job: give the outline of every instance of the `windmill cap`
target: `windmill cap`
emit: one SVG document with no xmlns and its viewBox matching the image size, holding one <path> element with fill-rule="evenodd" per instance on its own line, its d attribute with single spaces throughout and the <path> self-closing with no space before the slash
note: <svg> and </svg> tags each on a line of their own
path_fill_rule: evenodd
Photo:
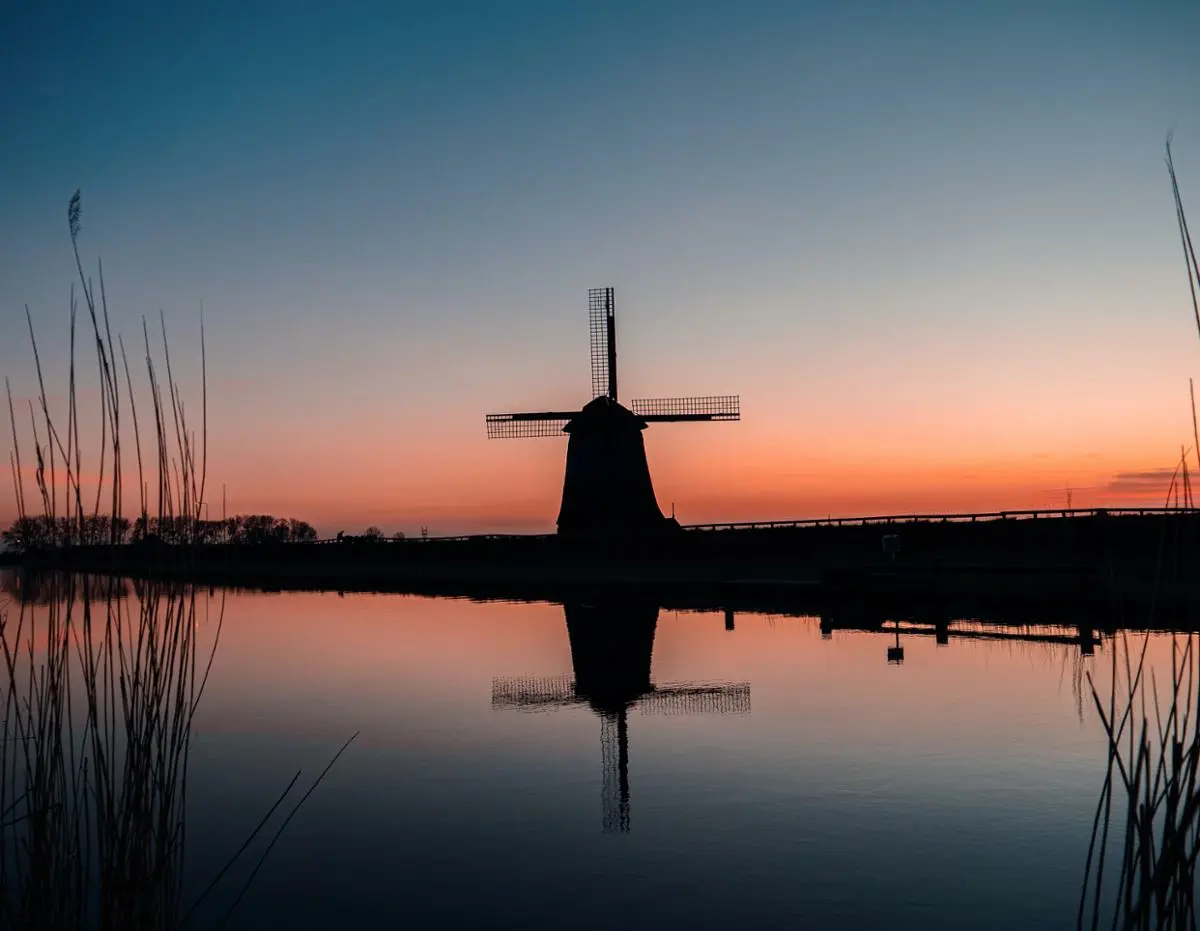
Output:
<svg viewBox="0 0 1200 931">
<path fill-rule="evenodd" d="M 595 430 L 626 430 L 630 429 L 643 430 L 647 428 L 647 422 L 627 408 L 605 395 L 600 395 L 584 406 L 568 423 L 562 430 L 568 433 L 580 428 Z"/>
</svg>

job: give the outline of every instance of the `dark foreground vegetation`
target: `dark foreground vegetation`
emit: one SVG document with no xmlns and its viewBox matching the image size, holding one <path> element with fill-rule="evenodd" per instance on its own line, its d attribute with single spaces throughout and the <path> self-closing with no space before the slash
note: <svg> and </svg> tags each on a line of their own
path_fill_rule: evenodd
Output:
<svg viewBox="0 0 1200 931">
<path fill-rule="evenodd" d="M 1149 638 L 1122 635 L 1110 655 L 1110 687 L 1098 688 L 1088 673 L 1094 708 L 1107 736 L 1107 759 L 1087 852 L 1077 921 L 1079 928 L 1180 929 L 1197 927 L 1196 898 L 1197 861 L 1200 855 L 1200 632 L 1200 597 L 1184 598 L 1177 609 L 1183 632 L 1172 637 L 1169 670 L 1158 676 L 1148 660 Z M 1166 155 L 1195 323 L 1200 333 L 1200 265 L 1189 229 L 1168 139 Z M 1200 574 L 1200 549 L 1191 535 L 1185 535 L 1160 551 L 1160 560 L 1176 565 L 1178 574 L 1193 579 Z M 1185 503 L 1192 504 L 1185 455 L 1180 462 Z M 1196 431 L 1192 453 L 1200 467 L 1200 431 Z M 1197 423 L 1193 393 L 1193 425 Z"/>
<path fill-rule="evenodd" d="M 296 792 L 299 772 L 257 824 L 237 825 L 226 864 L 201 887 L 188 889 L 184 877 L 188 775 L 193 719 L 215 656 L 223 616 L 221 599 L 168 580 L 144 580 L 134 591 L 116 579 L 66 576 L 43 588 L 43 599 L 0 602 L 0 929 L 162 931 L 183 926 L 224 926 L 236 909 L 283 830 L 324 774 L 302 795 Z M 8 396 L 13 445 L 11 462 L 18 509 L 15 544 L 25 553 L 67 553 L 86 546 L 135 549 L 175 533 L 194 543 L 204 513 L 206 406 L 202 401 L 199 437 L 189 424 L 165 337 L 156 352 L 143 325 L 146 365 L 140 433 L 135 384 L 122 341 L 111 333 L 102 269 L 95 284 L 85 275 L 78 251 L 80 204 L 78 193 L 68 208 L 68 219 L 99 386 L 101 443 L 97 459 L 85 464 L 80 438 L 76 356 L 77 302 L 73 292 L 70 313 L 70 360 L 65 411 L 52 411 L 44 382 L 32 314 L 27 312 L 39 387 L 23 449 L 10 389 Z M 127 521 L 121 476 L 131 438 L 138 473 L 137 520 Z M 221 523 L 230 538 L 259 528 L 284 537 L 276 521 Z M 37 465 L 33 489 L 26 488 L 22 451 Z M 311 529 L 288 522 L 286 540 L 312 538 Z M 84 475 L 99 476 L 85 489 Z"/>
<path fill-rule="evenodd" d="M 15 553 L 62 550 L 78 546 L 118 545 L 156 540 L 165 543 L 259 545 L 271 543 L 305 543 L 317 540 L 316 530 L 304 521 L 267 515 L 239 515 L 220 520 L 203 520 L 177 516 L 155 517 L 144 515 L 136 520 L 106 515 L 88 514 L 81 516 L 27 515 L 19 518 L 0 534 L 0 542 Z"/>
</svg>

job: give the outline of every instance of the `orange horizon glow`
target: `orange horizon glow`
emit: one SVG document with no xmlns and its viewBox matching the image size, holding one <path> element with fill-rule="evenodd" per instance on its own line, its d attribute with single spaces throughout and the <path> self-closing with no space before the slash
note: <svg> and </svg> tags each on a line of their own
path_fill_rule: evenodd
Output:
<svg viewBox="0 0 1200 931">
<path fill-rule="evenodd" d="M 651 452 L 651 470 L 660 507 L 686 524 L 919 514 L 945 514 L 1019 510 L 1106 507 L 1158 507 L 1175 502 L 1168 494 L 1177 465 L 1164 456 L 1124 460 L 1111 456 L 1089 455 L 1073 461 L 1043 457 L 985 464 L 903 461 L 869 463 L 807 462 L 790 469 L 756 460 L 738 463 L 731 457 L 657 468 Z M 225 514 L 263 513 L 306 520 L 324 534 L 358 531 L 370 525 L 412 534 L 427 526 L 431 535 L 471 532 L 552 532 L 561 494 L 561 476 L 544 450 L 534 457 L 542 468 L 496 477 L 493 485 L 482 485 L 472 474 L 453 475 L 448 469 L 430 477 L 424 495 L 416 476 L 388 483 L 385 475 L 364 475 L 355 492 L 330 476 L 312 475 L 303 490 L 255 482 L 243 490 L 226 491 Z M 210 479 L 206 496 L 206 517 L 222 517 L 222 487 Z M 126 477 L 125 511 L 132 516 L 137 508 L 136 474 Z M 17 517 L 11 494 L 0 508 L 0 523 L 6 525 Z M 31 476 L 26 477 L 26 505 L 41 513 Z M 85 500 L 89 509 L 95 498 L 95 475 L 85 476 Z M 60 469 L 57 485 L 64 490 L 66 481 Z"/>
<path fill-rule="evenodd" d="M 764 343 L 761 367 L 747 365 L 711 382 L 742 389 L 741 422 L 652 426 L 645 434 L 647 456 L 660 508 L 684 524 L 1033 509 L 1073 508 L 1165 505 L 1182 445 L 1194 439 L 1185 386 L 1194 351 L 1190 341 L 1172 338 L 1169 345 L 1109 355 L 1102 366 L 1091 366 L 1085 345 L 1063 356 L 1033 343 L 1023 351 L 1022 368 L 1009 367 L 1003 353 L 965 343 L 942 356 L 910 360 L 868 359 L 855 369 L 778 369 L 780 348 Z M 564 409 L 581 401 L 570 386 L 522 366 L 515 356 L 511 373 L 499 370 L 467 394 L 430 400 L 373 392 L 365 406 L 353 406 L 363 388 L 343 381 L 309 397 L 276 399 L 269 389 L 247 396 L 240 380 L 209 374 L 206 516 L 263 513 L 306 520 L 323 536 L 359 532 L 373 524 L 390 533 L 449 535 L 468 533 L 553 531 L 561 497 L 566 438 L 489 441 L 483 429 L 484 411 L 535 408 L 537 397 L 562 398 Z M 123 435 L 123 489 L 127 517 L 138 510 L 133 437 Z M 30 435 L 21 435 L 21 469 L 27 509 L 40 511 Z M 700 378 L 680 361 L 655 374 L 667 384 L 695 384 Z M 631 394 L 650 394 L 644 373 L 654 368 L 631 351 Z M 82 465 L 85 503 L 93 502 L 101 463 L 85 454 Z M 0 524 L 7 525 L 18 513 L 11 481 L 0 488 Z M 180 388 L 191 412 L 198 408 L 198 371 Z M 84 451 L 100 448 L 101 436 L 89 421 L 80 432 Z M 78 387 L 81 411 L 99 399 L 86 377 Z M 56 424 L 67 423 L 64 397 L 47 398 Z M 60 458 L 56 479 L 61 495 L 65 477 Z M 153 490 L 158 477 L 150 470 L 144 478 Z M 111 481 L 111 462 L 104 463 L 106 488 Z M 147 397 L 138 396 L 139 411 L 150 408 Z"/>
</svg>

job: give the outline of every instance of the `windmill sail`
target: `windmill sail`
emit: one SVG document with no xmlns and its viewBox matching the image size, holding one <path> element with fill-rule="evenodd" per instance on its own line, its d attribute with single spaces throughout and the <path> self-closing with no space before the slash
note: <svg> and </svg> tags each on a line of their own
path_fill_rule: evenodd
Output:
<svg viewBox="0 0 1200 931">
<path fill-rule="evenodd" d="M 630 410 L 647 422 L 712 421 L 740 421 L 740 398 L 736 395 L 722 396 L 700 396 L 633 400 L 630 404 Z"/>
<path fill-rule="evenodd" d="M 561 436 L 564 428 L 574 414 L 570 412 L 527 412 L 525 413 L 499 413 L 486 415 L 487 435 L 489 439 L 498 438 L 515 438 Z"/>
<path fill-rule="evenodd" d="M 589 334 L 593 398 L 607 396 L 615 401 L 617 397 L 617 381 L 614 288 L 589 289 Z"/>
<path fill-rule="evenodd" d="M 628 705 L 646 713 L 677 715 L 702 714 L 745 714 L 751 711 L 749 682 L 672 682 L 657 685 L 631 699 Z M 493 679 L 491 703 L 493 710 L 541 711 L 588 704 L 589 699 L 577 690 L 575 678 L 570 675 L 554 676 L 527 676 L 497 677 Z"/>
<path fill-rule="evenodd" d="M 749 682 L 691 683 L 660 683 L 649 693 L 638 699 L 637 706 L 641 712 L 669 715 L 709 715 L 748 714 L 751 710 L 750 686 Z"/>
<path fill-rule="evenodd" d="M 587 701 L 576 693 L 574 676 L 565 675 L 543 677 L 533 676 L 493 677 L 491 706 L 493 710 L 508 709 L 530 711 L 544 710 L 581 704 Z"/>
<path fill-rule="evenodd" d="M 601 716 L 601 753 L 602 761 L 601 806 L 602 834 L 628 833 L 630 829 L 630 801 L 628 733 L 627 710 L 623 709 L 615 714 L 605 714 Z"/>
</svg>

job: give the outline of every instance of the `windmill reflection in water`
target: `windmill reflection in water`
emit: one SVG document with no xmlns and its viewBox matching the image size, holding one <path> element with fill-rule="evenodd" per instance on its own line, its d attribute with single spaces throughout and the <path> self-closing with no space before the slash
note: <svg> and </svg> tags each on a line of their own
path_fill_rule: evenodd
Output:
<svg viewBox="0 0 1200 931">
<path fill-rule="evenodd" d="M 746 714 L 751 708 L 749 683 L 652 683 L 650 674 L 655 630 L 659 611 L 658 605 L 622 602 L 605 604 L 564 604 L 574 676 L 538 676 L 498 677 L 493 680 L 491 705 L 494 710 L 541 711 L 579 705 L 589 706 L 601 720 L 602 800 L 602 828 L 605 833 L 627 833 L 630 828 L 630 805 L 628 715 L 633 707 L 647 713 L 682 714 Z"/>
</svg>

